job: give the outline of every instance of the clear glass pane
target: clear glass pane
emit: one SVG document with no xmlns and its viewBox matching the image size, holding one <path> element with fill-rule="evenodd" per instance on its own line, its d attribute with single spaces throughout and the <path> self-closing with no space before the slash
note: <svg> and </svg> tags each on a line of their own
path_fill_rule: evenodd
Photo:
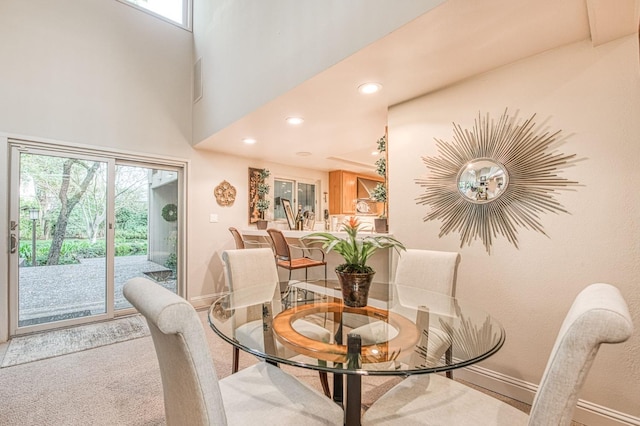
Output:
<svg viewBox="0 0 640 426">
<path fill-rule="evenodd" d="M 285 199 L 291 201 L 292 207 L 295 203 L 295 200 L 293 198 L 293 188 L 294 182 L 289 180 L 274 179 L 274 219 L 286 219 L 285 213 L 280 199 Z"/>
<path fill-rule="evenodd" d="M 298 183 L 298 204 L 302 206 L 302 212 L 315 212 L 315 184 Z"/>
<path fill-rule="evenodd" d="M 106 201 L 107 164 L 103 162 L 25 153 L 20 153 L 19 207 L 20 211 L 19 235 L 20 253 L 18 283 L 18 323 L 20 327 L 47 323 L 106 313 Z"/>
<path fill-rule="evenodd" d="M 116 169 L 115 184 L 115 224 L 114 301 L 116 310 L 132 307 L 124 297 L 122 290 L 125 283 L 128 279 L 139 276 L 146 277 L 176 293 L 178 224 L 177 218 L 178 208 L 178 173 L 173 171 L 154 169 L 136 166 L 117 165 Z"/>
<path fill-rule="evenodd" d="M 125 0 L 141 8 L 152 12 L 179 24 L 186 25 L 184 14 L 186 0 Z"/>
</svg>

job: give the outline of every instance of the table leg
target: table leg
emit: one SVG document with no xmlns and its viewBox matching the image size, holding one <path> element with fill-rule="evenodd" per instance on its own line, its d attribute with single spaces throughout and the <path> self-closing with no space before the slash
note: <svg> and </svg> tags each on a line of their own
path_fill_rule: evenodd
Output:
<svg viewBox="0 0 640 426">
<path fill-rule="evenodd" d="M 276 339 L 273 330 L 273 320 L 272 307 L 271 303 L 264 303 L 262 306 L 263 334 L 263 341 L 265 353 L 270 354 L 277 354 L 276 349 Z"/>
<path fill-rule="evenodd" d="M 347 375 L 345 409 L 345 425 L 350 426 L 360 426 L 361 410 L 361 376 L 358 374 Z M 361 337 L 356 334 L 348 334 L 347 339 L 347 360 L 349 369 L 361 369 Z"/>
<path fill-rule="evenodd" d="M 333 373 L 333 401 L 343 407 L 343 374 Z M 336 333 L 334 337 L 336 344 L 343 344 L 342 329 L 342 312 L 335 312 L 333 319 L 334 323 L 338 325 Z M 339 363 L 336 367 L 340 366 Z"/>
<path fill-rule="evenodd" d="M 264 348 L 266 353 L 271 354 L 276 354 L 276 346 L 272 323 L 273 319 L 271 303 L 264 303 L 262 307 L 263 329 Z M 279 367 L 277 363 L 269 360 L 264 360 L 269 364 Z"/>
<path fill-rule="evenodd" d="M 333 401 L 342 406 L 343 406 L 343 375 L 334 373 L 333 378 Z"/>
</svg>

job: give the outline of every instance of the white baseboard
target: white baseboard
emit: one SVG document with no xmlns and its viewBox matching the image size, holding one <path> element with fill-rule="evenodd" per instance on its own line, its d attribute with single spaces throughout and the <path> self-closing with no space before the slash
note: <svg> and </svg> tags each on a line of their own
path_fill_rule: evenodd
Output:
<svg viewBox="0 0 640 426">
<path fill-rule="evenodd" d="M 220 297 L 220 294 L 210 294 L 206 295 L 200 296 L 190 298 L 189 301 L 194 307 L 197 310 L 209 308 L 218 297 Z"/>
<path fill-rule="evenodd" d="M 455 377 L 500 394 L 528 404 L 532 403 L 536 391 L 538 386 L 479 366 L 471 366 L 466 368 L 453 371 Z M 623 413 L 583 400 L 579 400 L 574 414 L 574 421 L 589 426 L 640 426 L 640 418 Z"/>
</svg>

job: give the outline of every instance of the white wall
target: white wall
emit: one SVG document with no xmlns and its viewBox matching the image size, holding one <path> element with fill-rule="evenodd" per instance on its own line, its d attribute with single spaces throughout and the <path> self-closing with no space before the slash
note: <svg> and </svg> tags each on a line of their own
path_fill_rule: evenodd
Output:
<svg viewBox="0 0 640 426">
<path fill-rule="evenodd" d="M 355 52 L 443 2 L 443 0 L 356 0 L 347 1 L 283 0 L 258 1 L 253 0 L 194 0 L 194 20 L 195 58 L 202 57 L 203 97 L 194 107 L 194 143 L 197 143 Z"/>
<path fill-rule="evenodd" d="M 3 0 L 0 4 L 0 131 L 50 138 L 69 142 L 115 147 L 160 154 L 184 156 L 191 140 L 190 75 L 192 52 L 192 37 L 190 33 L 119 2 L 99 0 L 60 0 L 53 2 L 46 0 Z"/>
<path fill-rule="evenodd" d="M 640 327 L 640 200 L 635 185 L 640 179 L 640 77 L 637 36 L 631 36 L 595 48 L 584 42 L 553 50 L 485 74 L 449 88 L 391 108 L 389 115 L 390 226 L 393 233 L 409 247 L 459 251 L 462 257 L 458 279 L 458 296 L 473 301 L 495 315 L 505 327 L 507 338 L 503 348 L 481 366 L 526 382 L 538 384 L 559 327 L 575 295 L 589 283 L 607 282 L 618 286 L 629 304 L 636 327 Z M 441 222 L 422 222 L 429 208 L 414 203 L 423 190 L 413 181 L 428 174 L 421 157 L 438 155 L 433 138 L 452 141 L 452 121 L 469 129 L 480 111 L 498 119 L 506 107 L 523 119 L 537 113 L 537 121 L 552 131 L 561 129 L 567 141 L 558 148 L 560 152 L 573 153 L 584 160 L 561 174 L 582 184 L 573 191 L 562 192 L 558 198 L 571 214 L 543 214 L 540 219 L 549 237 L 523 228 L 518 230 L 519 250 L 502 237 L 496 238 L 489 256 L 480 240 L 460 249 L 459 233 L 438 238 Z M 602 347 L 580 398 L 640 418 L 640 331 L 636 332 L 626 344 Z"/>
</svg>

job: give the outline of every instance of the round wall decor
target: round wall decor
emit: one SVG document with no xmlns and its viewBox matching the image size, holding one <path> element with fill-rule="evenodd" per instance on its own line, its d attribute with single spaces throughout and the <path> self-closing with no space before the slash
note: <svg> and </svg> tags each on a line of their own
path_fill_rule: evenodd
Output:
<svg viewBox="0 0 640 426">
<path fill-rule="evenodd" d="M 177 220 L 177 216 L 178 210 L 176 205 L 171 203 L 166 205 L 162 208 L 162 212 L 161 214 L 163 218 L 164 219 L 169 222 L 172 222 Z"/>
<path fill-rule="evenodd" d="M 217 203 L 222 206 L 230 206 L 234 203 L 236 196 L 236 189 L 228 182 L 224 179 L 214 190 L 214 194 L 216 198 Z"/>
</svg>

